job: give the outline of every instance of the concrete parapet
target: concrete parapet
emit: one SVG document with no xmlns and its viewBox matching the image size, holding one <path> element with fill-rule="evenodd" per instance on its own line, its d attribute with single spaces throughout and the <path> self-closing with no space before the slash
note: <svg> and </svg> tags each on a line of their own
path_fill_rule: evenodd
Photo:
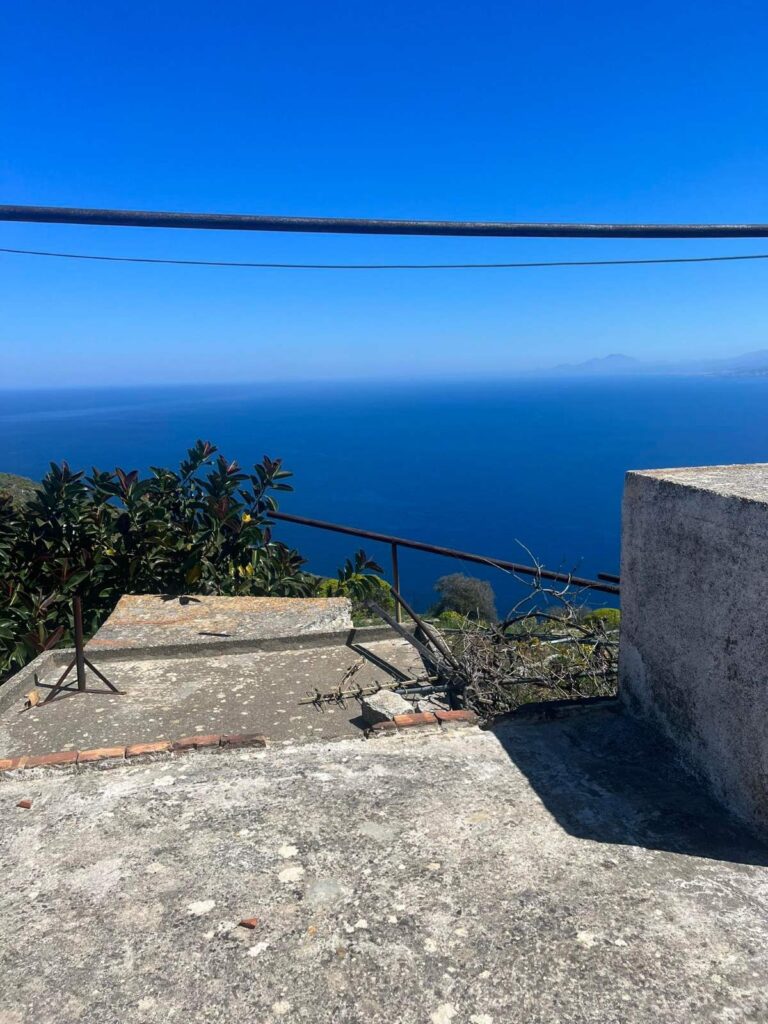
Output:
<svg viewBox="0 0 768 1024">
<path fill-rule="evenodd" d="M 145 650 L 172 645 L 213 644 L 222 641 L 248 641 L 338 632 L 352 629 L 351 606 L 347 598 L 301 598 L 201 596 L 169 597 L 162 595 L 123 595 L 114 610 L 89 643 L 89 651 L 132 648 Z"/>
<path fill-rule="evenodd" d="M 656 724 L 670 737 L 691 767 L 708 781 L 718 798 L 760 831 L 768 832 L 768 517 L 768 463 L 635 472 L 627 475 L 623 509 L 620 695 L 629 711 Z"/>
</svg>

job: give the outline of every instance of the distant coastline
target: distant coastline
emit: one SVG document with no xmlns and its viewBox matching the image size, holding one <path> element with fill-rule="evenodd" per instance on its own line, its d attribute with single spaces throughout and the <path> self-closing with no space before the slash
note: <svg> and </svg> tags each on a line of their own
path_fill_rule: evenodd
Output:
<svg viewBox="0 0 768 1024">
<path fill-rule="evenodd" d="M 553 376 L 594 377 L 648 375 L 682 376 L 768 376 L 768 350 L 758 350 L 731 357 L 711 359 L 698 359 L 673 362 L 648 362 L 620 353 L 592 358 L 580 363 L 558 365 L 549 370 L 539 371 L 541 375 Z"/>
</svg>

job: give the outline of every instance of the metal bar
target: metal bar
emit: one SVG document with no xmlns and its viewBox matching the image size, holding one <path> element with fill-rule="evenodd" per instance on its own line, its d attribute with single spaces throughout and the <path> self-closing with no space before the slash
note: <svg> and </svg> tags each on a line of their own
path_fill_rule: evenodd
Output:
<svg viewBox="0 0 768 1024">
<path fill-rule="evenodd" d="M 392 589 L 396 594 L 400 589 L 400 581 L 397 543 L 392 543 L 391 547 L 392 567 L 392 574 L 393 578 Z M 400 603 L 396 601 L 396 620 L 402 623 L 402 611 Z"/>
<path fill-rule="evenodd" d="M 437 679 L 437 676 L 424 675 L 414 678 L 407 677 L 401 680 L 377 684 L 346 691 L 332 690 L 322 693 L 318 691 L 314 696 L 308 696 L 298 701 L 299 705 L 317 704 L 323 702 L 332 702 L 343 699 L 348 699 L 371 695 L 383 690 L 401 692 L 419 692 L 413 688 L 422 682 L 426 683 Z"/>
<path fill-rule="evenodd" d="M 367 605 L 374 613 L 378 615 L 399 635 L 416 649 L 427 665 L 431 663 L 435 663 L 435 654 L 406 630 L 404 626 L 391 617 L 388 613 L 373 601 L 368 601 Z"/>
<path fill-rule="evenodd" d="M 400 605 L 411 618 L 417 626 L 428 639 L 439 654 L 448 661 L 455 670 L 460 670 L 459 663 L 445 643 L 408 604 L 402 596 L 394 589 L 393 594 L 399 608 Z"/>
<path fill-rule="evenodd" d="M 113 693 L 123 695 L 124 691 L 119 690 L 106 677 L 84 654 L 84 638 L 82 612 L 82 599 L 78 596 L 73 596 L 73 605 L 75 654 L 55 684 L 49 684 L 39 683 L 36 675 L 35 680 L 36 684 L 51 691 L 42 703 L 37 707 L 43 707 L 66 695 L 75 695 L 79 693 Z M 109 689 L 103 690 L 90 687 L 86 684 L 86 665 Z M 73 667 L 76 668 L 76 690 L 73 685 L 75 680 L 64 685 L 66 679 Z"/>
<path fill-rule="evenodd" d="M 97 667 L 86 657 L 84 657 L 84 662 L 98 678 L 100 678 L 112 692 L 124 695 L 124 692 L 115 687 Z"/>
<path fill-rule="evenodd" d="M 608 582 L 612 582 L 618 584 L 620 583 L 620 576 L 615 574 L 601 572 L 597 574 L 597 578 Z"/>
<path fill-rule="evenodd" d="M 165 228 L 382 235 L 520 237 L 661 238 L 768 237 L 768 224 L 608 224 L 397 220 L 391 219 L 307 217 L 94 209 L 16 205 L 0 205 L 0 221 Z"/>
<path fill-rule="evenodd" d="M 79 692 L 86 690 L 84 643 L 82 612 L 82 604 L 80 596 L 74 596 L 73 601 L 75 656 L 77 683 Z"/>
<path fill-rule="evenodd" d="M 120 691 L 116 689 L 110 690 L 86 686 L 82 690 L 74 687 L 69 684 L 59 688 L 59 693 L 69 693 L 76 695 L 83 692 L 88 693 L 100 694 L 109 696 L 113 693 L 120 695 L 125 695 L 125 691 Z M 51 684 L 42 684 L 37 684 L 44 688 L 52 689 Z M 42 707 L 42 704 L 37 706 Z"/>
<path fill-rule="evenodd" d="M 349 645 L 351 649 L 360 655 L 364 659 L 378 668 L 385 672 L 394 679 L 401 681 L 408 678 L 407 674 L 388 662 L 383 658 L 366 648 L 361 644 L 353 643 Z"/>
<path fill-rule="evenodd" d="M 499 559 L 495 559 L 467 552 L 342 525 L 281 512 L 270 512 L 269 517 L 274 519 L 359 537 L 456 559 L 480 564 L 525 575 L 539 576 L 544 579 L 573 584 L 578 587 L 583 587 L 610 594 L 620 594 L 620 586 L 594 580 Z"/>
<path fill-rule="evenodd" d="M 55 684 L 50 688 L 52 692 L 49 694 L 39 707 L 46 705 L 54 699 L 57 692 L 64 690 L 70 689 L 71 684 L 63 685 L 65 680 L 69 673 L 76 663 L 76 659 L 74 657 L 64 670 Z M 36 684 L 40 686 L 45 684 Z"/>
</svg>

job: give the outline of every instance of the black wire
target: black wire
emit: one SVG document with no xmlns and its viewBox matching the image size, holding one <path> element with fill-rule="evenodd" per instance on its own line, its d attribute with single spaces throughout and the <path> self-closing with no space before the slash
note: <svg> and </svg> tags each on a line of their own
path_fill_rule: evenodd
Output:
<svg viewBox="0 0 768 1024">
<path fill-rule="evenodd" d="M 507 269 L 563 267 L 649 265 L 761 260 L 768 259 L 768 254 L 756 254 L 721 256 L 662 258 L 574 261 L 558 261 L 495 263 L 387 264 L 327 264 L 219 261 L 97 255 L 20 249 L 0 247 L 0 253 L 28 255 L 81 260 L 149 264 L 241 268 L 316 270 L 418 270 Z"/>
</svg>

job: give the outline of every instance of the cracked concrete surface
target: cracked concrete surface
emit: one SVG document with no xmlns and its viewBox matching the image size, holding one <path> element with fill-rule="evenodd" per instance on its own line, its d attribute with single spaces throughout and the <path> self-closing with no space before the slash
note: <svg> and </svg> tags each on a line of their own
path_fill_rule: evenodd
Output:
<svg viewBox="0 0 768 1024">
<path fill-rule="evenodd" d="M 598 709 L 551 723 L 507 722 L 494 733 L 470 729 L 444 735 L 292 745 L 261 751 L 196 754 L 109 769 L 33 770 L 0 780 L 0 849 L 5 883 L 0 918 L 0 1022 L 4 1024 L 80 1022 L 152 1024 L 169 1020 L 402 1024 L 596 1024 L 764 1021 L 768 1016 L 768 869 L 765 849 L 743 833 L 676 764 L 670 751 L 615 710 Z M 15 808 L 22 796 L 34 800 L 31 811 Z M 255 929 L 238 928 L 239 919 L 256 917 Z"/>
</svg>

